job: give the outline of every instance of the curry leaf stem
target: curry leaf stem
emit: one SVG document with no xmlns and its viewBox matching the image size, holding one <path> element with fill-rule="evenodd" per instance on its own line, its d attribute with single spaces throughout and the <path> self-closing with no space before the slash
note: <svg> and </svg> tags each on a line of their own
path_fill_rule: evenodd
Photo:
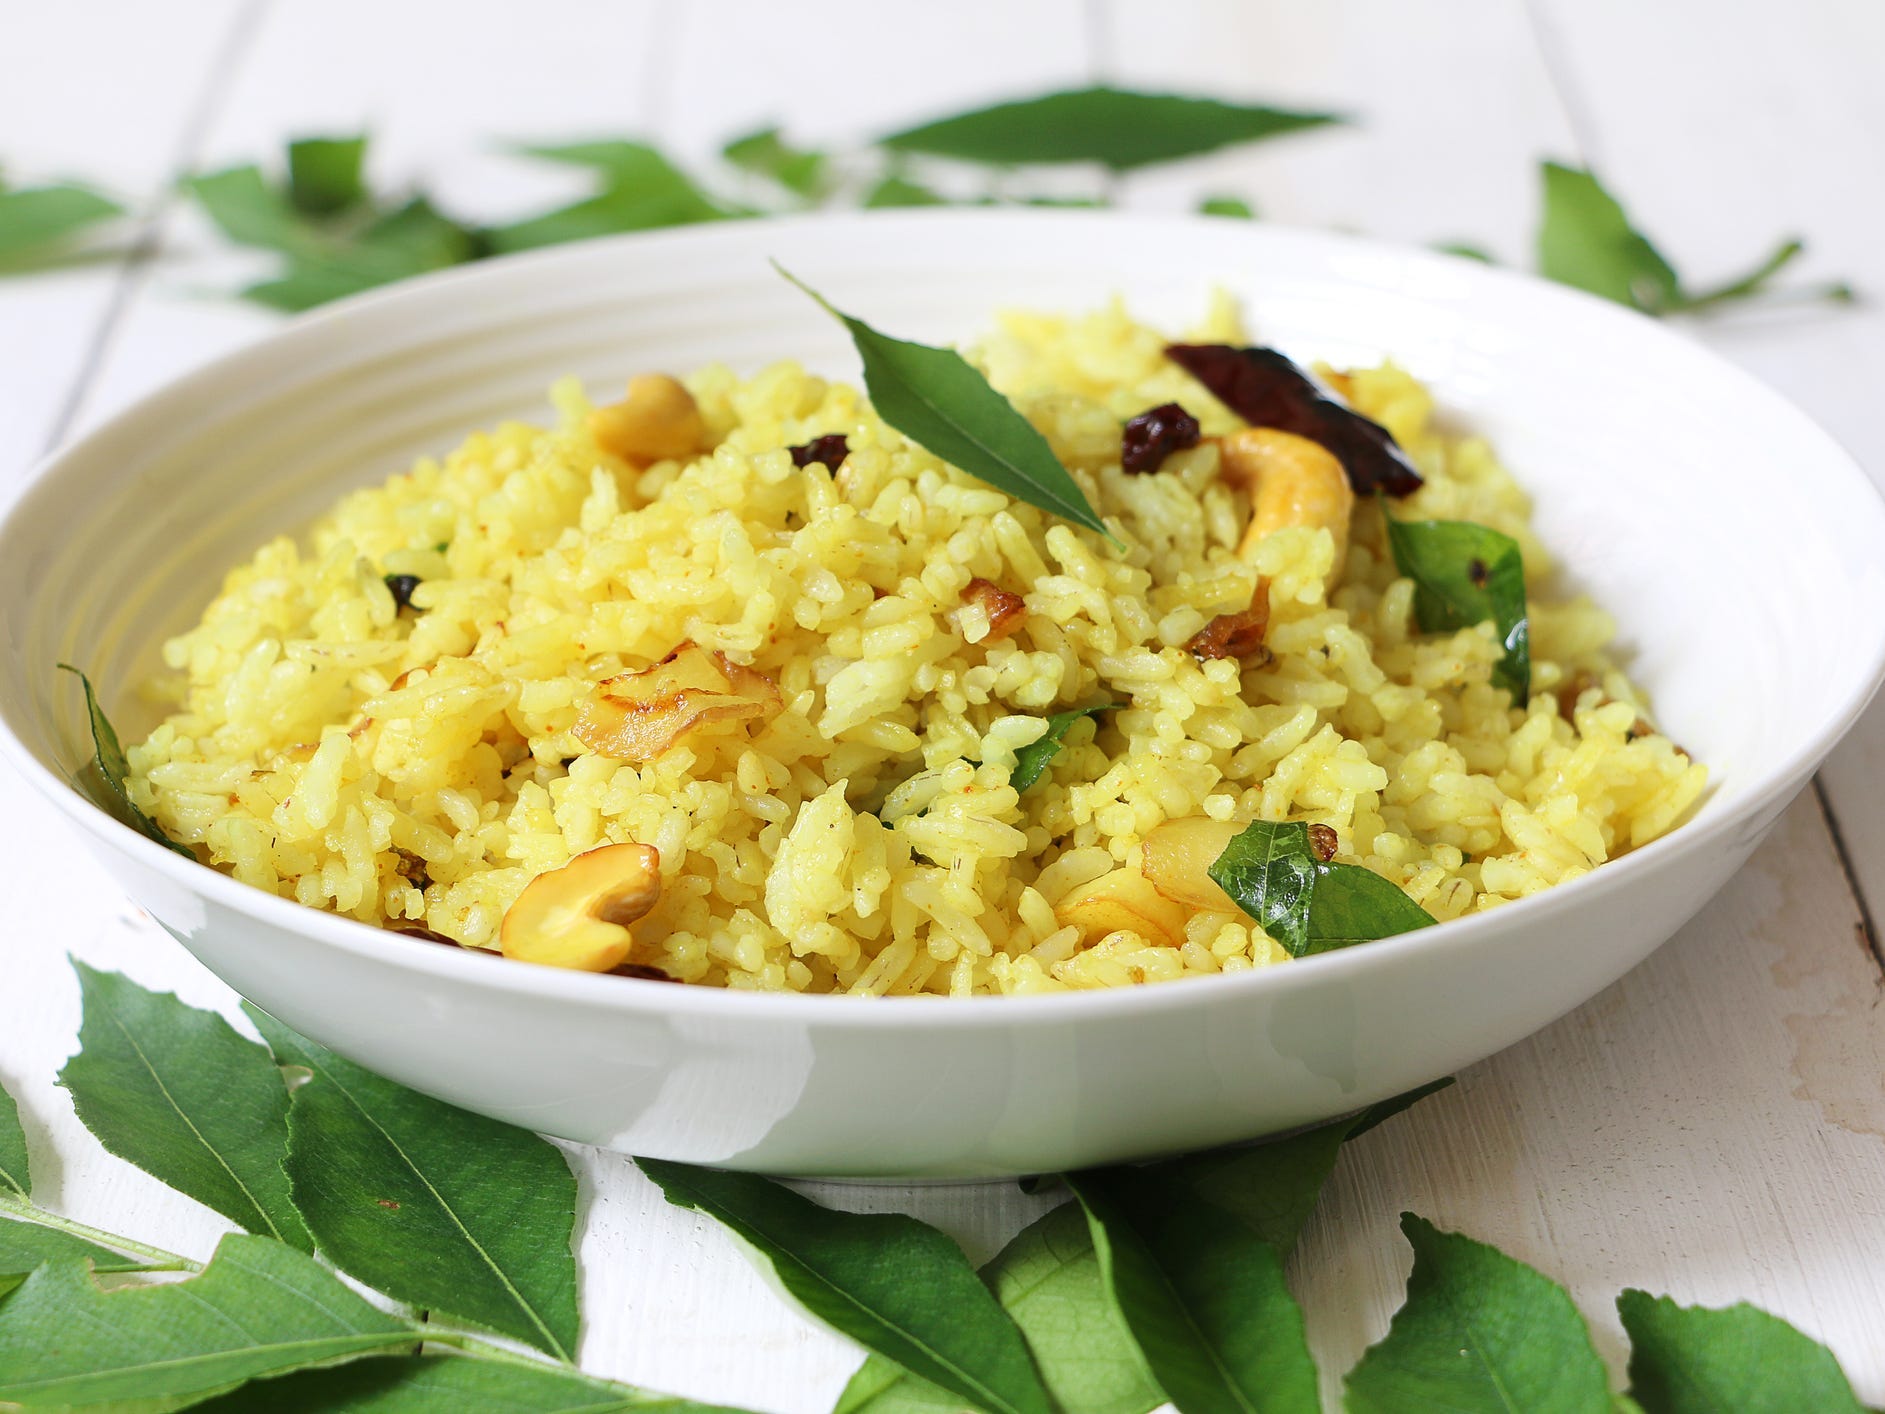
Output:
<svg viewBox="0 0 1885 1414">
<path fill-rule="evenodd" d="M 70 1235 L 144 1259 L 150 1270 L 199 1272 L 203 1269 L 201 1263 L 176 1253 L 86 1225 L 39 1207 L 31 1202 L 0 1194 L 0 1213 L 37 1225 L 65 1232 Z"/>
</svg>

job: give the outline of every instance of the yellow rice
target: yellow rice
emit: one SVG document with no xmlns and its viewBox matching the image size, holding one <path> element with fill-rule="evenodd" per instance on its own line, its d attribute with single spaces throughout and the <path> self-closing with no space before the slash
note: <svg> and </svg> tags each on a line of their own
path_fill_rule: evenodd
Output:
<svg viewBox="0 0 1885 1414">
<path fill-rule="evenodd" d="M 504 910 L 534 876 L 604 842 L 638 841 L 660 850 L 662 902 L 635 930 L 633 959 L 690 982 L 787 991 L 1021 993 L 1125 984 L 1273 965 L 1288 956 L 1244 916 L 1195 914 L 1179 947 L 1120 931 L 1086 946 L 1053 912 L 1062 895 L 1136 855 L 1155 825 L 1186 815 L 1322 822 L 1337 831 L 1342 859 L 1378 870 L 1441 920 L 1494 907 L 1570 879 L 1671 829 L 1702 792 L 1706 773 L 1658 733 L 1640 734 L 1641 697 L 1603 652 L 1614 624 L 1596 605 L 1551 596 L 1551 559 L 1530 529 L 1528 500 L 1483 441 L 1437 429 L 1427 391 L 1392 363 L 1353 376 L 1352 402 L 1391 430 L 1429 479 L 1401 514 L 1487 523 L 1521 542 L 1530 590 L 1534 696 L 1522 710 L 1488 680 L 1499 652 L 1489 627 L 1421 636 L 1372 504 L 1357 509 L 1347 571 L 1329 596 L 1332 539 L 1318 528 L 1272 534 L 1254 565 L 1236 557 L 1248 500 L 1218 480 L 1212 444 L 1172 455 L 1159 475 L 1125 476 L 1118 465 L 1121 420 L 1173 399 L 1200 415 L 1207 437 L 1240 424 L 1161 354 L 1166 339 L 1113 306 L 1083 317 L 1012 314 L 973 357 L 1043 432 L 1130 553 L 948 467 L 883 424 L 857 391 L 784 362 L 746 380 L 715 366 L 689 377 L 716 449 L 690 463 L 630 467 L 595 445 L 577 386 L 556 388 L 557 427 L 508 423 L 341 502 L 304 543 L 278 537 L 230 574 L 198 626 L 165 645 L 167 718 L 131 753 L 133 797 L 169 831 L 247 884 L 375 924 L 419 923 L 476 947 L 494 947 Z M 686 638 L 756 667 L 781 685 L 786 709 L 761 730 L 693 735 L 641 768 L 586 751 L 571 730 L 594 683 L 659 659 Z M 1260 575 L 1271 584 L 1270 662 L 1200 661 L 1181 646 L 1213 616 L 1247 605 Z M 1100 700 L 1131 704 L 1096 723 L 1082 719 L 1040 783 L 1020 798 L 1007 782 L 1015 751 L 1040 736 L 1046 713 Z M 960 595 L 975 575 L 1026 595 L 1022 629 L 1002 642 Z M 839 431 L 850 440 L 842 469 L 794 468 L 786 447 Z M 1238 342 L 1236 313 L 1220 306 L 1192 338 Z M 1564 721 L 1555 692 L 1581 671 L 1598 680 Z M 419 575 L 414 613 L 398 614 L 385 575 Z"/>
</svg>

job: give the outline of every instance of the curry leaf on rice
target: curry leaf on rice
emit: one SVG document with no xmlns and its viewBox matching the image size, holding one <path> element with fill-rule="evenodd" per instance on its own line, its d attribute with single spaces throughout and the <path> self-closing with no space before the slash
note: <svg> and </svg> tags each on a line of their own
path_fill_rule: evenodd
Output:
<svg viewBox="0 0 1885 1414">
<path fill-rule="evenodd" d="M 188 847 L 170 838 L 157 823 L 142 811 L 132 799 L 125 784 L 129 767 L 117 734 L 99 703 L 89 678 L 75 667 L 62 663 L 57 666 L 77 677 L 82 685 L 94 750 L 93 765 L 119 807 L 114 812 L 151 839 L 195 862 L 196 856 Z"/>
<path fill-rule="evenodd" d="M 1209 875 L 1268 934 L 1295 957 L 1333 950 L 1433 925 L 1436 920 L 1390 881 L 1363 867 L 1321 860 L 1312 845 L 1307 823 L 1277 823 L 1258 820 L 1247 826 L 1209 867 Z"/>
<path fill-rule="evenodd" d="M 828 301 L 775 263 L 777 269 L 848 329 L 862 362 L 866 389 L 876 412 L 886 423 L 944 461 L 1014 497 L 1114 539 L 1083 492 L 1056 457 L 1045 437 L 958 352 L 893 338 L 834 308 Z"/>
<path fill-rule="evenodd" d="M 1117 703 L 1090 706 L 1052 714 L 1047 719 L 1047 730 L 1036 741 L 1016 750 L 1014 767 L 1009 779 L 1009 785 L 1019 793 L 1027 790 L 1037 782 L 1063 747 L 1066 735 L 1075 722 L 1084 717 L 1099 718 L 1102 714 L 1120 709 Z"/>
<path fill-rule="evenodd" d="M 1491 621 L 1504 654 L 1493 668 L 1493 680 L 1508 689 L 1516 706 L 1528 703 L 1531 680 L 1529 614 L 1521 550 L 1515 539 L 1474 522 L 1401 520 L 1386 516 L 1387 533 L 1398 569 L 1415 583 L 1415 617 L 1424 632 L 1449 632 Z"/>
</svg>

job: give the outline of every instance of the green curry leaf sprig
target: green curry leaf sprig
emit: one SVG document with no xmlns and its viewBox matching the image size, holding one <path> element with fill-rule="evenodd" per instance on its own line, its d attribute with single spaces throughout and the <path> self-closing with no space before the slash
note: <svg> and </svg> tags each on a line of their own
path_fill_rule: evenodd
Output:
<svg viewBox="0 0 1885 1414">
<path fill-rule="evenodd" d="M 426 1099 L 346 1062 L 254 1011 L 266 1049 L 214 1018 L 110 974 L 85 972 L 81 1050 L 63 1074 L 83 1121 L 112 1149 L 252 1229 L 224 1237 L 206 1263 L 79 1224 L 34 1203 L 26 1134 L 12 1101 L 0 1092 L 0 1403 L 26 1408 L 338 1411 L 643 1410 L 711 1414 L 710 1407 L 587 1376 L 566 1358 L 577 1336 L 573 1179 L 561 1152 L 533 1135 Z M 1034 1221 L 977 1273 L 949 1237 L 911 1218 L 831 1211 L 766 1178 L 643 1161 L 670 1201 L 727 1225 L 810 1314 L 860 1342 L 868 1356 L 837 1401 L 837 1414 L 930 1414 L 967 1408 L 1019 1414 L 1143 1414 L 1170 1398 L 1182 1411 L 1315 1410 L 1318 1375 L 1284 1263 L 1343 1147 L 1443 1083 L 1264 1146 L 1064 1175 L 1071 1199 Z M 1416 1260 L 1403 1311 L 1347 1378 L 1347 1407 L 1358 1414 L 1445 1405 L 1468 1414 L 1523 1408 L 1685 1414 L 1728 1407 L 1862 1412 L 1833 1356 L 1788 1324 L 1745 1306 L 1706 1311 L 1631 1290 L 1618 1305 L 1631 1341 L 1632 1404 L 1614 1404 L 1582 1319 L 1561 1287 L 1494 1249 L 1405 1216 Z M 426 1313 L 420 1318 L 364 1300 L 336 1276 L 335 1266 Z M 140 1290 L 114 1289 L 149 1272 L 186 1272 L 186 1280 Z M 511 1335 L 543 1356 L 491 1344 L 481 1330 Z M 279 1066 L 310 1077 L 290 1092 Z"/>
</svg>

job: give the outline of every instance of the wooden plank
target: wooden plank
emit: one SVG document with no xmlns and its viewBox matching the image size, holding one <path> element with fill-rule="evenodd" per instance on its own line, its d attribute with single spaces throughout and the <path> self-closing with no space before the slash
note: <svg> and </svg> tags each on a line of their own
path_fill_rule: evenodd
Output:
<svg viewBox="0 0 1885 1414">
<path fill-rule="evenodd" d="M 1537 56 L 1522 6 L 1514 0 L 1457 0 L 1440 13 L 1387 0 L 1341 0 L 1313 5 L 1118 5 L 1109 49 L 1115 78 L 1128 85 L 1354 115 L 1352 126 L 1303 133 L 1148 172 L 1125 183 L 1123 197 L 1136 207 L 1190 210 L 1200 193 L 1225 192 L 1251 198 L 1263 218 L 1418 243 L 1465 239 L 1510 259 L 1526 248 L 1534 214 L 1533 167 L 1540 153 L 1567 150 L 1571 128 Z"/>
<path fill-rule="evenodd" d="M 1292 1267 L 1324 1376 L 1348 1366 L 1385 1330 L 1411 1262 L 1396 1225 L 1404 1209 L 1494 1244 L 1565 1282 L 1598 1333 L 1600 1350 L 1619 1373 L 1628 1355 L 1612 1302 L 1626 1285 L 1715 1306 L 1748 1299 L 1831 1344 L 1867 1403 L 1885 1396 L 1877 1316 L 1885 1307 L 1885 1108 L 1878 1093 L 1885 1052 L 1853 1052 L 1867 1034 L 1852 1019 L 1876 1017 L 1877 984 L 1815 802 L 1803 796 L 1745 872 L 1674 940 L 1628 977 L 1554 1026 L 1463 1075 L 1457 1087 L 1359 1141 L 1345 1154 Z"/>
<path fill-rule="evenodd" d="M 98 258 L 53 272 L 0 278 L 0 487 L 9 487 L 44 450 L 73 383 L 84 367 L 118 291 L 142 217 L 158 205 L 170 184 L 186 126 L 202 101 L 241 12 L 240 0 L 217 0 L 174 15 L 156 7 L 127 7 L 111 17 L 112 43 L 98 43 L 99 16 L 74 6 L 10 7 L 0 11 L 0 52 L 9 56 L 7 79 L 0 87 L 0 131 L 11 135 L 1 157 L 9 183 L 23 186 L 56 179 L 83 180 L 120 200 L 134 215 L 97 244 Z M 151 51 L 174 47 L 174 63 L 152 64 Z M 74 63 L 83 63 L 84 82 L 74 82 Z"/>
<path fill-rule="evenodd" d="M 661 66 L 654 62 L 660 12 L 652 1 L 565 0 L 549 11 L 484 0 L 454 6 L 448 23 L 427 7 L 377 5 L 368 0 L 335 0 L 334 4 L 276 6 L 258 28 L 252 56 L 192 162 L 198 171 L 254 161 L 279 172 L 287 140 L 306 135 L 371 133 L 370 178 L 384 192 L 422 186 L 454 215 L 489 221 L 541 210 L 586 191 L 587 179 L 578 172 L 510 154 L 516 143 L 646 131 L 655 122 Z M 79 423 L 86 426 L 190 368 L 276 328 L 281 316 L 232 299 L 232 292 L 276 268 L 270 255 L 231 249 L 187 203 L 165 223 L 166 257 L 139 298 L 98 378 L 85 395 Z"/>
</svg>

